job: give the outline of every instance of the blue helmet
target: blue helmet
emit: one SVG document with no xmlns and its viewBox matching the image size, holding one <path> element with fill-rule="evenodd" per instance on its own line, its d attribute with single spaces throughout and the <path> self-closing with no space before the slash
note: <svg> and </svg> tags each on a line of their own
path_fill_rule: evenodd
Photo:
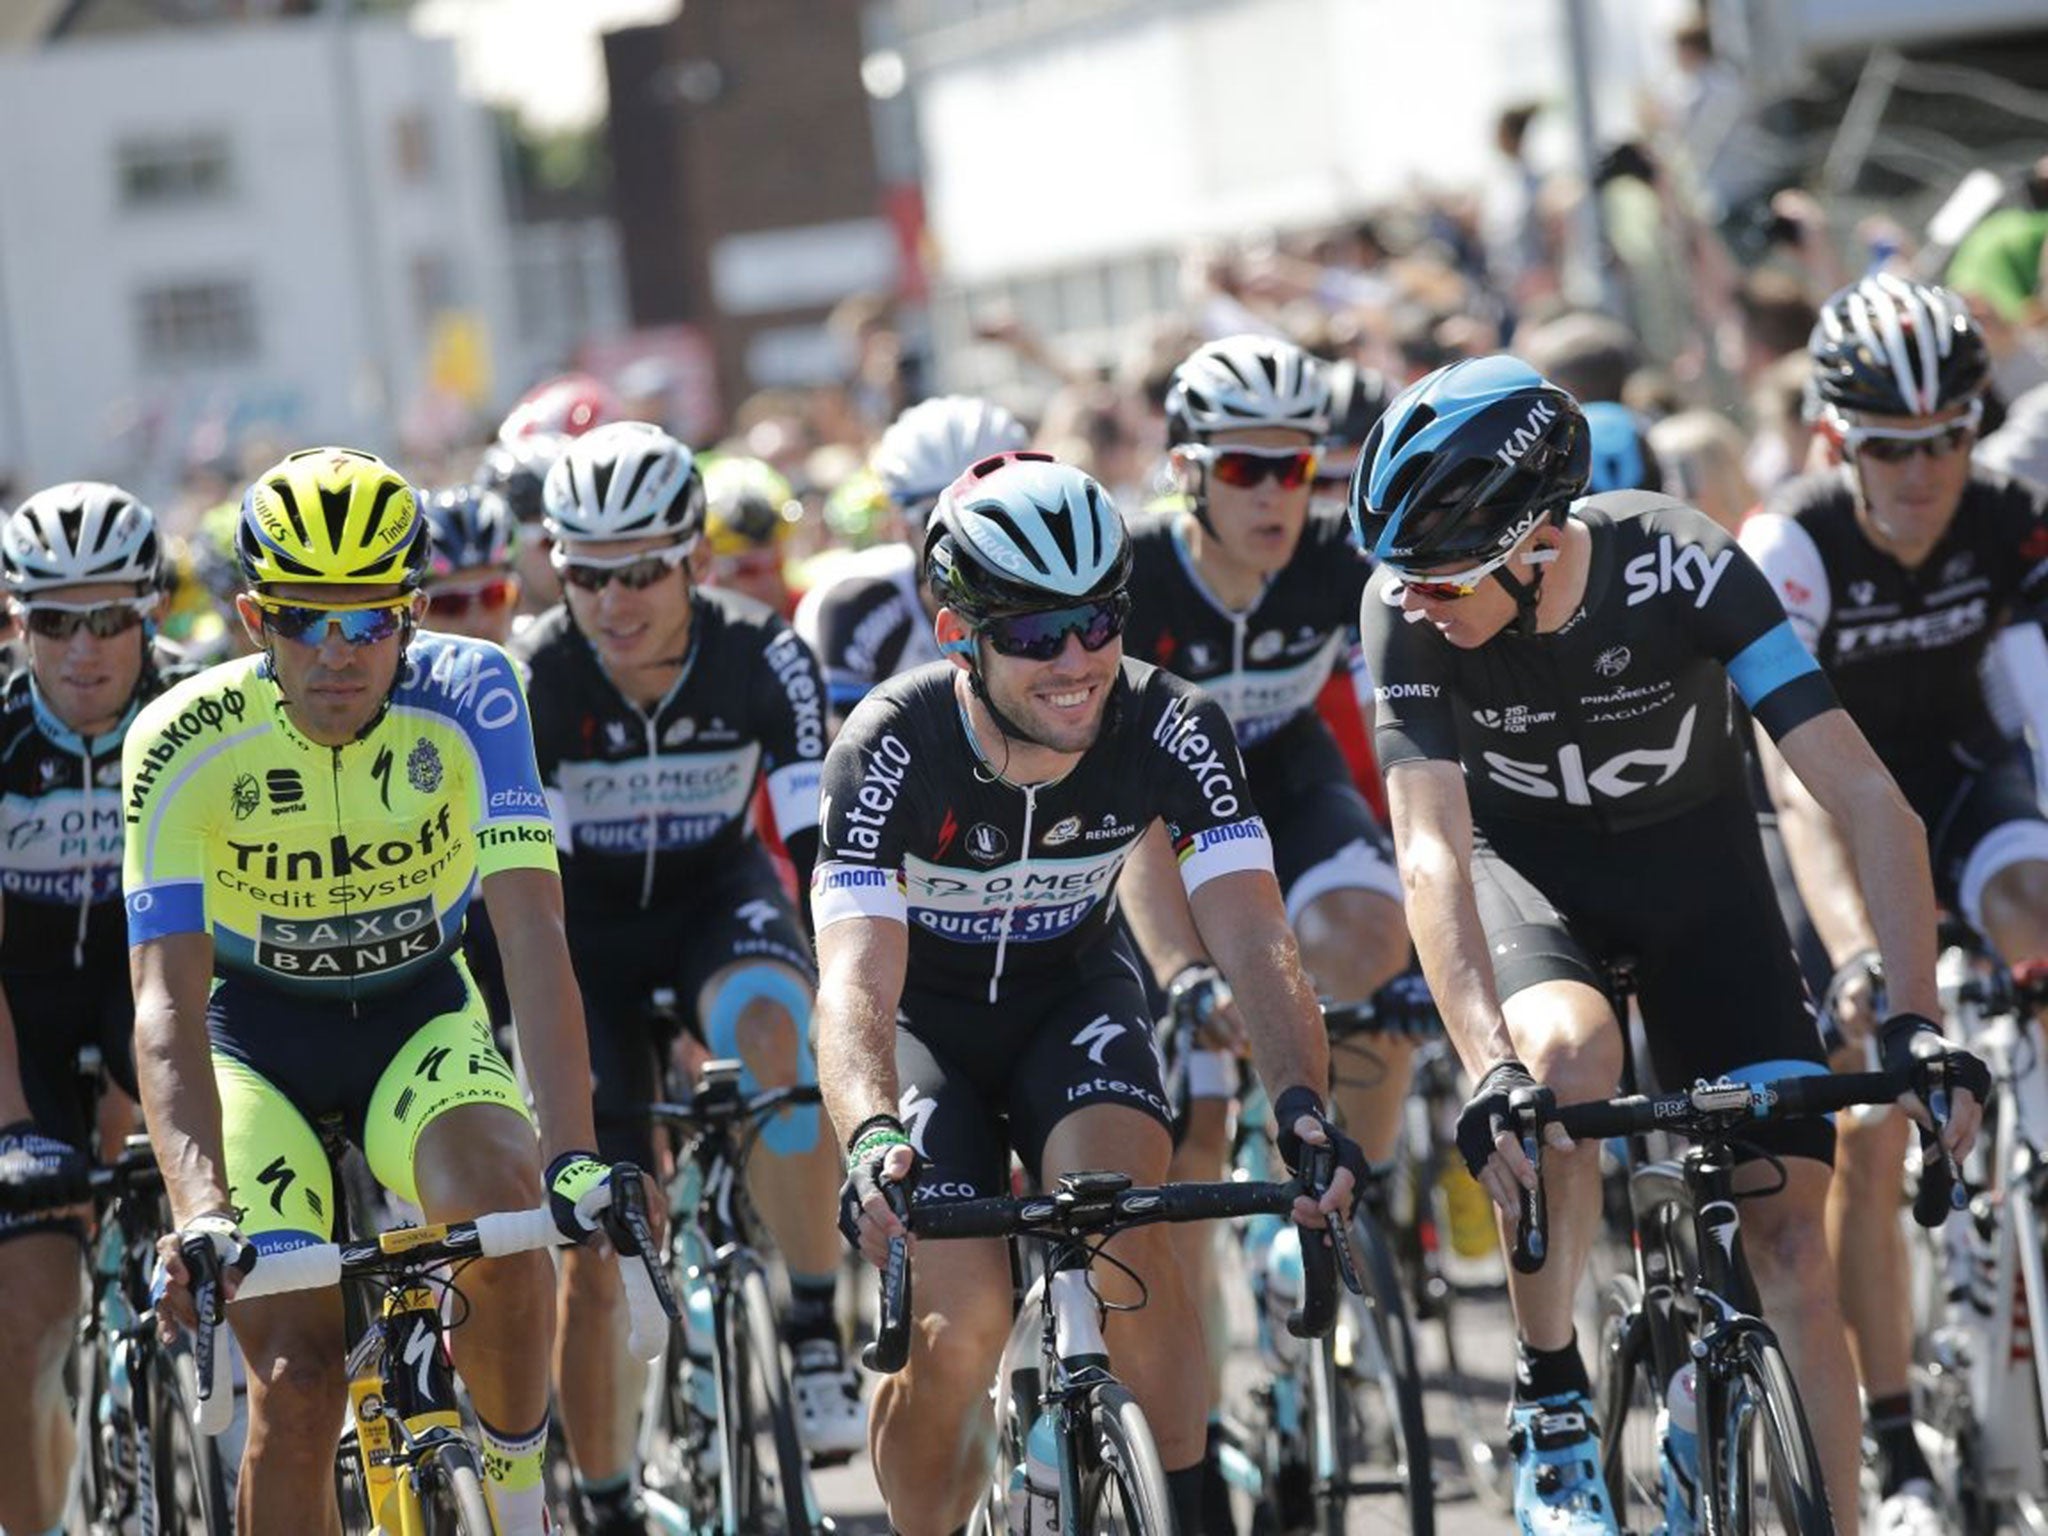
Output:
<svg viewBox="0 0 2048 1536">
<path fill-rule="evenodd" d="M 1589 433 L 1591 460 L 1588 484 L 1589 493 L 1629 490 L 1663 490 L 1663 470 L 1650 445 L 1642 418 L 1626 406 L 1615 402 L 1589 402 L 1582 407 Z"/>
<path fill-rule="evenodd" d="M 1542 517 L 1556 514 L 1584 492 L 1589 472 L 1589 437 L 1584 416 L 1574 399 L 1515 358 L 1499 355 L 1457 362 L 1429 374 L 1396 397 L 1367 438 L 1352 479 L 1347 505 L 1356 539 L 1374 557 L 1399 565 L 1430 565 L 1472 557 L 1483 559 L 1507 549 Z"/>
<path fill-rule="evenodd" d="M 422 505 L 432 533 L 430 575 L 440 578 L 465 570 L 506 565 L 517 543 L 517 524 L 502 494 L 470 483 L 435 492 Z"/>
</svg>

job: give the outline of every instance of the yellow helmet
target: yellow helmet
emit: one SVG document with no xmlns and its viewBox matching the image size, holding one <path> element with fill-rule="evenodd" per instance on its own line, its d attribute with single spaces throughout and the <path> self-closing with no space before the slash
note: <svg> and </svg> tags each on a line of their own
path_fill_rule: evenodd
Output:
<svg viewBox="0 0 2048 1536">
<path fill-rule="evenodd" d="M 715 554 L 729 556 L 772 545 L 781 545 L 802 519 L 802 506 L 788 480 L 764 460 L 745 456 L 707 457 L 702 463 L 707 506 L 706 536 Z"/>
<path fill-rule="evenodd" d="M 245 580 L 253 586 L 281 583 L 323 583 L 417 587 L 425 574 L 429 551 L 428 526 L 405 479 L 373 455 L 347 448 L 323 447 L 294 452 L 257 479 L 244 496 L 235 534 L 235 558 Z"/>
</svg>

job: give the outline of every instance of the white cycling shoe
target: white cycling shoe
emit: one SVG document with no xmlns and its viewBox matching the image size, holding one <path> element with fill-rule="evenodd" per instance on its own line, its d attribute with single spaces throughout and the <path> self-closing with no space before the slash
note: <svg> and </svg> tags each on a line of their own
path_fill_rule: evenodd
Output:
<svg viewBox="0 0 2048 1536">
<path fill-rule="evenodd" d="M 866 1445 L 866 1417 L 857 1377 L 835 1340 L 823 1338 L 799 1341 L 793 1345 L 791 1383 L 800 1441 L 814 1462 L 842 1461 L 852 1456 Z"/>
<path fill-rule="evenodd" d="M 1943 1516 L 1938 1492 L 1932 1483 L 1922 1478 L 1914 1478 L 1904 1483 L 1881 1503 L 1872 1530 L 1874 1536 L 1946 1536 L 1950 1526 Z"/>
</svg>

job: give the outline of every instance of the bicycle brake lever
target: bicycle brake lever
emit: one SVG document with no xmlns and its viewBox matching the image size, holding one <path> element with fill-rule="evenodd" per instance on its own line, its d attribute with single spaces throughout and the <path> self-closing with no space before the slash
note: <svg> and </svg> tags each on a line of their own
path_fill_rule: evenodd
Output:
<svg viewBox="0 0 2048 1536">
<path fill-rule="evenodd" d="M 861 1349 L 861 1365 L 872 1373 L 891 1374 L 901 1370 L 907 1361 L 909 1349 L 911 1286 L 906 1236 L 891 1236 L 878 1290 L 878 1314 L 875 1338 Z M 883 1182 L 880 1189 L 899 1220 L 908 1226 L 910 1216 L 909 1203 L 900 1183 Z"/>
<path fill-rule="evenodd" d="M 1511 1261 L 1517 1273 L 1534 1274 L 1543 1268 L 1547 1258 L 1547 1203 L 1542 1175 L 1541 1124 L 1552 1104 L 1548 1089 L 1516 1089 L 1509 1102 L 1523 1153 L 1536 1175 L 1535 1188 L 1518 1188 L 1518 1207 Z"/>
<path fill-rule="evenodd" d="M 606 1212 L 606 1224 L 621 1257 L 638 1256 L 664 1315 L 673 1323 L 680 1315 L 678 1303 L 652 1230 L 640 1168 L 629 1162 L 614 1163 L 611 1173 L 611 1200 Z"/>
<path fill-rule="evenodd" d="M 1327 1227 L 1339 1277 L 1347 1290 L 1354 1295 L 1363 1295 L 1363 1288 L 1348 1235 L 1348 1223 L 1337 1213 L 1331 1213 Z M 1303 1181 L 1312 1197 L 1319 1198 L 1328 1188 L 1338 1168 L 1336 1150 L 1331 1146 L 1304 1146 L 1304 1164 Z"/>
</svg>

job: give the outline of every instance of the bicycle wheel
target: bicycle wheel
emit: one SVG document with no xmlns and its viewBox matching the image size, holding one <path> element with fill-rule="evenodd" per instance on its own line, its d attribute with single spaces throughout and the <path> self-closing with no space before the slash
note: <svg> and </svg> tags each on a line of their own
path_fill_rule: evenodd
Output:
<svg viewBox="0 0 2048 1536">
<path fill-rule="evenodd" d="M 721 1519 L 732 1536 L 770 1532 L 790 1536 L 811 1536 L 812 1524 L 805 1457 L 796 1430 L 777 1329 L 765 1277 L 755 1262 L 734 1260 L 722 1327 L 720 1370 Z"/>
<path fill-rule="evenodd" d="M 1306 1351 L 1310 1380 L 1312 1474 L 1321 1525 L 1328 1536 L 1346 1536 L 1348 1511 L 1354 1504 L 1366 1509 L 1379 1528 L 1433 1536 L 1435 1525 L 1431 1446 L 1424 1416 L 1421 1381 L 1398 1273 L 1386 1235 L 1369 1211 L 1361 1208 L 1349 1227 L 1364 1295 L 1346 1301 L 1333 1334 Z"/>
<path fill-rule="evenodd" d="M 151 1468 L 160 1529 L 174 1529 L 196 1536 L 232 1536 L 233 1525 L 227 1473 L 217 1440 L 199 1431 L 194 1417 L 197 1399 L 195 1367 L 189 1348 L 158 1349 L 149 1372 Z M 230 1347 L 224 1330 L 216 1339 L 217 1348 Z"/>
<path fill-rule="evenodd" d="M 429 1455 L 421 1470 L 421 1509 L 425 1536 L 493 1536 L 494 1531 L 483 1486 L 482 1474 L 473 1448 L 461 1441 L 449 1441 Z"/>
<path fill-rule="evenodd" d="M 1648 1531 L 1662 1525 L 1665 1515 L 1661 1448 L 1657 1437 L 1657 1416 L 1663 1400 L 1652 1350 L 1649 1323 L 1643 1312 L 1639 1285 L 1633 1276 L 1618 1276 L 1610 1282 L 1602 1298 L 1598 1361 L 1598 1416 L 1601 1435 L 1601 1467 L 1618 1523 L 1623 1530 Z"/>
<path fill-rule="evenodd" d="M 1701 1382 L 1710 1391 L 1720 1427 L 1720 1464 L 1706 1480 L 1725 1513 L 1723 1527 L 1733 1536 L 1767 1536 L 1780 1532 L 1806 1536 L 1832 1536 L 1834 1529 L 1816 1454 L 1791 1375 L 1776 1340 L 1760 1328 L 1752 1328 L 1735 1341 L 1734 1375 L 1719 1383 Z"/>
<path fill-rule="evenodd" d="M 1094 1393 L 1089 1417 L 1089 1461 L 1080 1480 L 1080 1530 L 1098 1536 L 1173 1536 L 1172 1504 L 1153 1434 L 1133 1396 L 1119 1383 L 1109 1383 Z"/>
</svg>

